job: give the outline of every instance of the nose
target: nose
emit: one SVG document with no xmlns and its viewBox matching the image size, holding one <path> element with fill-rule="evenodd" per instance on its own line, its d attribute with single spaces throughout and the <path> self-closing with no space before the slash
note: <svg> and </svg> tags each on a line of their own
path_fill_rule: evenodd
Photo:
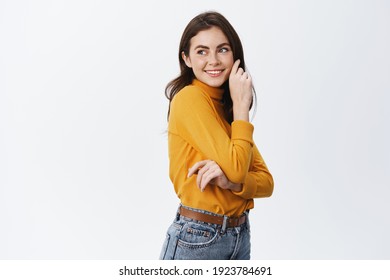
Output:
<svg viewBox="0 0 390 280">
<path fill-rule="evenodd" d="M 209 60 L 209 65 L 219 65 L 220 63 L 220 61 L 217 54 L 215 53 L 210 53 Z"/>
</svg>

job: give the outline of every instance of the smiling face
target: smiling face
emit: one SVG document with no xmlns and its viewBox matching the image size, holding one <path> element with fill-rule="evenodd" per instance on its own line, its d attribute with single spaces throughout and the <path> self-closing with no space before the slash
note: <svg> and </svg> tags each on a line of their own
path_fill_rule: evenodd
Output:
<svg viewBox="0 0 390 280">
<path fill-rule="evenodd" d="M 226 82 L 229 77 L 232 67 L 234 63 L 233 54 L 231 47 L 227 38 L 220 28 L 214 26 L 208 29 L 198 32 L 190 41 L 190 46 L 188 56 L 182 51 L 182 57 L 187 66 L 192 69 L 196 78 L 202 82 L 212 87 L 221 87 Z"/>
</svg>

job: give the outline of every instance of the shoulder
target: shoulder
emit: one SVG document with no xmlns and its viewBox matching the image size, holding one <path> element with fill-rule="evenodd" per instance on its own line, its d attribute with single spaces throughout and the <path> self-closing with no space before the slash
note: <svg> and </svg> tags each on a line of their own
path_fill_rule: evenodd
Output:
<svg viewBox="0 0 390 280">
<path fill-rule="evenodd" d="M 189 101 L 191 102 L 195 102 L 199 100 L 205 99 L 207 100 L 209 96 L 204 92 L 201 88 L 194 85 L 188 85 L 179 91 L 174 98 L 172 102 L 185 102 Z"/>
<path fill-rule="evenodd" d="M 206 106 L 210 106 L 212 103 L 211 97 L 200 88 L 196 86 L 192 85 L 188 85 L 178 92 L 173 99 L 171 105 L 171 110 L 176 110 L 180 107 L 183 111 L 184 109 L 189 107 L 193 108 Z"/>
</svg>

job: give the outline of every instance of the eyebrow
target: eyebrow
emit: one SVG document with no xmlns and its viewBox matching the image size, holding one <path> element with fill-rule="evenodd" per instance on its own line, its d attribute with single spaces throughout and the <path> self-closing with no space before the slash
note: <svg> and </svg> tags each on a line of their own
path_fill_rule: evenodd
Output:
<svg viewBox="0 0 390 280">
<path fill-rule="evenodd" d="M 195 50 L 199 48 L 207 49 L 211 49 L 207 46 L 201 45 L 199 45 L 194 48 Z M 220 44 L 216 47 L 219 48 L 220 48 L 224 46 L 229 46 L 230 48 L 230 44 L 228 43 L 224 43 Z"/>
</svg>

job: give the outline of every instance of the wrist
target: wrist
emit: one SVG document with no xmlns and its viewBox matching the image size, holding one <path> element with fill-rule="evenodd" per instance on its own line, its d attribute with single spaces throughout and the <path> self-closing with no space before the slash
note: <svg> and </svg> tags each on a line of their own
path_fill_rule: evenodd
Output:
<svg viewBox="0 0 390 280">
<path fill-rule="evenodd" d="M 234 120 L 240 120 L 249 121 L 249 107 L 245 106 L 233 106 L 233 116 Z"/>
<path fill-rule="evenodd" d="M 231 191 L 238 192 L 242 191 L 242 187 L 243 187 L 241 183 L 234 183 L 230 182 L 230 188 L 229 188 Z"/>
</svg>

